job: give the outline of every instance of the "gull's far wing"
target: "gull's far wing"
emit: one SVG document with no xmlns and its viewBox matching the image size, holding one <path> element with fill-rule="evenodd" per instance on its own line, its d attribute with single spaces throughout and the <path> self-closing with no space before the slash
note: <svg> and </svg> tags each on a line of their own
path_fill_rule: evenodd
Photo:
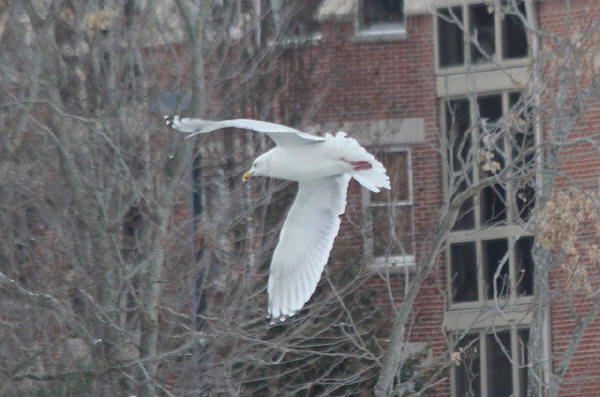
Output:
<svg viewBox="0 0 600 397">
<path fill-rule="evenodd" d="M 271 264 L 268 284 L 269 306 L 269 314 L 273 320 L 284 319 L 301 309 L 314 292 L 328 258 L 340 225 L 340 216 L 345 211 L 347 188 L 350 176 L 341 175 L 300 182 L 297 196 L 288 214 L 281 231 L 278 244 L 274 252 Z"/>
<path fill-rule="evenodd" d="M 288 146 L 319 142 L 324 141 L 324 138 L 306 133 L 300 131 L 290 127 L 274 123 L 262 121 L 246 119 L 238 119 L 217 121 L 189 118 L 183 118 L 177 116 L 165 116 L 165 121 L 167 125 L 181 132 L 189 133 L 188 138 L 200 134 L 224 128 L 237 128 L 251 130 L 267 134 L 277 145 L 284 146 Z"/>
</svg>

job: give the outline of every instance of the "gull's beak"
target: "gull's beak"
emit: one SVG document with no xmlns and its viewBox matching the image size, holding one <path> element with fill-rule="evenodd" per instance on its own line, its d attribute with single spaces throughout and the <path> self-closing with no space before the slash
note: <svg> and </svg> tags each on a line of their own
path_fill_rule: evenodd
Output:
<svg viewBox="0 0 600 397">
<path fill-rule="evenodd" d="M 247 172 L 243 174 L 242 179 L 245 183 L 253 174 L 252 175 L 252 170 L 251 170 L 247 171 Z"/>
</svg>

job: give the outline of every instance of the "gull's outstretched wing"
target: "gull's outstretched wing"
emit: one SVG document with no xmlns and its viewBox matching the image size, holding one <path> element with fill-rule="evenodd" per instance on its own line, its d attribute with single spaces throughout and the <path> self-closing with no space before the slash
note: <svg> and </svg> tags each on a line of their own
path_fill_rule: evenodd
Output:
<svg viewBox="0 0 600 397">
<path fill-rule="evenodd" d="M 200 134 L 224 128 L 237 128 L 251 130 L 267 134 L 277 145 L 284 146 L 288 146 L 319 142 L 324 141 L 324 138 L 306 133 L 300 131 L 290 127 L 274 123 L 247 119 L 238 119 L 217 121 L 189 118 L 183 118 L 176 115 L 174 116 L 165 116 L 165 121 L 167 125 L 181 132 L 189 133 L 188 138 Z"/>
<path fill-rule="evenodd" d="M 340 215 L 344 213 L 349 175 L 341 175 L 300 182 L 297 196 L 288 214 L 281 231 L 278 244 L 274 252 L 271 264 L 268 284 L 269 306 L 269 314 L 272 319 L 284 319 L 298 311 L 309 299 L 315 290 L 324 267 L 328 260 L 331 248 L 340 226 Z"/>
</svg>

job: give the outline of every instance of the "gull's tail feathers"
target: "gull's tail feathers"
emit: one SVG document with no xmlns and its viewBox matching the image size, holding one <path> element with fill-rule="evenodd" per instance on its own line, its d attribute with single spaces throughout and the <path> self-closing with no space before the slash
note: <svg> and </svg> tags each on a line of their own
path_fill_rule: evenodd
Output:
<svg viewBox="0 0 600 397">
<path fill-rule="evenodd" d="M 340 131 L 334 136 L 327 134 L 326 138 L 332 142 L 337 147 L 339 152 L 343 154 L 341 159 L 348 163 L 351 167 L 349 174 L 364 187 L 369 190 L 376 193 L 383 189 L 390 189 L 390 181 L 385 168 L 381 162 L 380 162 L 354 139 L 350 137 L 347 137 L 345 133 Z"/>
<path fill-rule="evenodd" d="M 386 174 L 386 170 L 382 164 L 372 156 L 374 158 L 369 162 L 372 164 L 372 168 L 367 170 L 361 170 L 351 173 L 351 176 L 359 182 L 362 186 L 371 191 L 377 193 L 383 188 L 390 190 L 390 181 L 388 175 Z"/>
</svg>

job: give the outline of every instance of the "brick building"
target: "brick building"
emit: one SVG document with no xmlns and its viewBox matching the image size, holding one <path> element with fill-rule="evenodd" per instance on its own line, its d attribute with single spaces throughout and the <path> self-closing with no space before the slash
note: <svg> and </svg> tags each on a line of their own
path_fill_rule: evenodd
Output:
<svg viewBox="0 0 600 397">
<path fill-rule="evenodd" d="M 0 114 L 2 235 L 1 244 L 0 394 L 81 395 L 201 395 L 261 395 L 368 395 L 382 379 L 392 345 L 399 340 L 402 368 L 393 368 L 391 385 L 439 396 L 535 396 L 600 396 L 598 271 L 600 239 L 597 195 L 600 170 L 597 141 L 600 50 L 598 5 L 590 0 L 407 0 L 101 1 L 34 1 L 0 2 L 1 88 L 4 95 Z M 302 313 L 272 327 L 265 321 L 267 265 L 288 191 L 263 180 L 241 186 L 239 179 L 249 160 L 269 144 L 260 138 L 207 139 L 192 146 L 164 126 L 162 115 L 180 111 L 197 117 L 226 118 L 238 115 L 276 121 L 321 133 L 341 129 L 358 139 L 384 162 L 392 179 L 392 192 L 373 195 L 352 182 L 341 230 L 323 281 Z M 350 268 L 370 269 L 368 281 L 351 284 L 356 295 L 345 301 L 332 292 L 337 275 Z M 348 337 L 347 319 L 358 294 L 368 295 L 357 311 L 368 342 Z M 424 366 L 419 379 L 402 377 L 406 368 Z M 215 251 L 194 260 L 192 247 Z M 205 33 L 187 15 L 210 25 Z M 254 189 L 260 190 L 266 200 L 255 200 Z M 278 29 L 285 18 L 293 30 Z M 253 221 L 260 211 L 262 230 Z"/>
<path fill-rule="evenodd" d="M 311 76 L 321 88 L 322 103 L 316 114 L 318 129 L 342 129 L 372 148 L 387 166 L 393 180 L 391 196 L 368 194 L 352 184 L 347 217 L 359 221 L 364 231 L 356 242 L 361 247 L 364 264 L 392 274 L 394 298 L 401 302 L 406 286 L 428 254 L 444 206 L 460 193 L 509 167 L 504 179 L 490 182 L 465 201 L 434 266 L 423 281 L 412 309 L 407 351 L 426 349 L 433 363 L 453 352 L 460 353 L 446 373 L 450 375 L 433 389 L 438 396 L 527 396 L 527 345 L 534 316 L 534 281 L 535 196 L 544 178 L 535 175 L 543 157 L 534 145 L 547 140 L 558 117 L 549 116 L 561 91 L 552 67 L 567 55 L 559 46 L 582 48 L 582 68 L 586 68 L 585 53 L 594 60 L 596 48 L 585 46 L 594 29 L 598 6 L 589 1 L 483 2 L 467 0 L 445 1 L 402 0 L 392 1 L 326 0 L 314 3 L 301 20 L 301 35 L 292 39 L 318 63 Z M 598 304 L 592 296 L 564 290 L 564 282 L 572 275 L 560 265 L 550 276 L 551 298 L 544 310 L 549 314 L 541 324 L 542 353 L 547 383 L 559 378 L 559 395 L 598 395 L 600 325 L 591 314 Z M 598 190 L 598 156 L 592 143 L 574 145 L 561 153 L 555 191 L 574 185 L 593 195 Z M 589 96 L 586 111 L 574 118 L 570 139 L 588 137 L 597 119 L 599 106 Z M 593 81 L 594 72 L 574 71 L 572 90 L 582 90 Z M 565 358 L 577 326 L 589 320 L 573 355 Z M 581 262 L 587 276 L 595 286 L 594 260 L 588 255 Z M 503 136 L 497 125 L 509 125 L 512 117 L 521 120 L 522 126 Z M 472 143 L 495 139 L 484 160 Z M 535 80 L 536 65 L 543 63 L 544 83 Z M 354 233 L 350 222 L 343 222 L 341 235 Z M 386 287 L 374 278 L 371 288 Z M 570 100 L 576 101 L 579 95 L 569 90 Z M 532 33 L 537 25 L 543 35 Z"/>
</svg>

